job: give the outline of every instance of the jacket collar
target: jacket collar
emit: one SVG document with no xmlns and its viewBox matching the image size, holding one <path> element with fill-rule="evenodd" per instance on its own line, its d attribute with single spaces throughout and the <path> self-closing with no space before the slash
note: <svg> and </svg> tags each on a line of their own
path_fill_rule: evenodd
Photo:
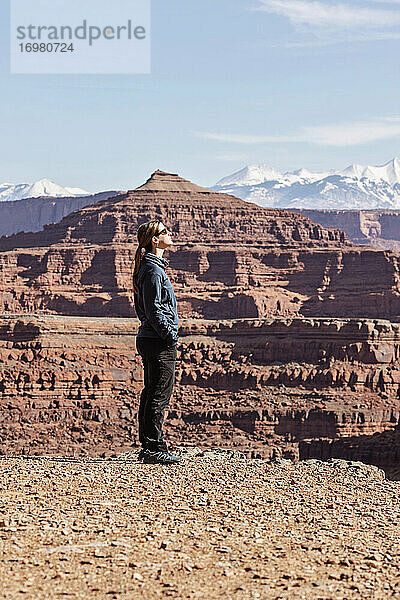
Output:
<svg viewBox="0 0 400 600">
<path fill-rule="evenodd" d="M 165 269 L 168 265 L 169 267 L 169 262 L 165 259 L 161 257 L 159 257 L 154 254 L 150 252 L 146 252 L 143 256 L 143 260 L 145 260 L 149 262 L 157 265 Z"/>
</svg>

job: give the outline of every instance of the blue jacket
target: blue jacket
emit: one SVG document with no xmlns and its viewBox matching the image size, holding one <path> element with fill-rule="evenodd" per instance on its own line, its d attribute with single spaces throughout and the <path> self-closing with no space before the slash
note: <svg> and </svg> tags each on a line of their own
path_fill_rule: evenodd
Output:
<svg viewBox="0 0 400 600">
<path fill-rule="evenodd" d="M 141 323 L 138 332 L 137 337 L 161 339 L 172 345 L 178 342 L 178 319 L 176 299 L 172 285 L 165 271 L 168 261 L 147 251 L 143 256 L 137 278 L 138 294 L 134 294 L 134 300 L 136 312 Z"/>
</svg>

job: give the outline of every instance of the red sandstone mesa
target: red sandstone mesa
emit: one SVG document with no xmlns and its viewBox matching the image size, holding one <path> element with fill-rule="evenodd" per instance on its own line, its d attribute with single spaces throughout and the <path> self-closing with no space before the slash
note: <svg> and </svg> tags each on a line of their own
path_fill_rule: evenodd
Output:
<svg viewBox="0 0 400 600">
<path fill-rule="evenodd" d="M 400 313 L 399 256 L 393 252 L 376 250 L 352 245 L 340 230 L 323 228 L 303 216 L 283 210 L 266 209 L 225 194 L 216 193 L 193 184 L 175 175 L 157 171 L 144 185 L 124 195 L 105 200 L 73 212 L 56 224 L 46 226 L 42 232 L 18 234 L 0 239 L 0 311 L 5 312 L 40 312 L 88 316 L 135 316 L 130 298 L 131 270 L 138 224 L 151 218 L 160 218 L 173 228 L 175 245 L 169 256 L 181 317 L 210 318 L 231 318 L 299 315 L 397 318 Z"/>
</svg>

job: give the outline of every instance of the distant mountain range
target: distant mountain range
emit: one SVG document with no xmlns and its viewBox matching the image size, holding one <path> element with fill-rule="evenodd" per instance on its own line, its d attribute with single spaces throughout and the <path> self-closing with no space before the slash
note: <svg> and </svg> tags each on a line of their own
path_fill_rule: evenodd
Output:
<svg viewBox="0 0 400 600">
<path fill-rule="evenodd" d="M 232 194 L 244 200 L 250 201 L 266 207 L 344 210 L 355 210 L 383 208 L 388 209 L 400 209 L 400 158 L 395 158 L 381 166 L 367 166 L 352 164 L 343 170 L 315 173 L 303 168 L 297 171 L 282 173 L 264 164 L 250 165 L 220 180 L 210 189 L 221 192 Z"/>
<path fill-rule="evenodd" d="M 20 200 L 25 198 L 42 197 L 73 197 L 90 195 L 90 193 L 80 188 L 67 187 L 63 187 L 48 179 L 43 179 L 33 183 L 23 183 L 19 184 L 1 183 L 0 186 L 0 201 L 11 201 Z"/>
</svg>

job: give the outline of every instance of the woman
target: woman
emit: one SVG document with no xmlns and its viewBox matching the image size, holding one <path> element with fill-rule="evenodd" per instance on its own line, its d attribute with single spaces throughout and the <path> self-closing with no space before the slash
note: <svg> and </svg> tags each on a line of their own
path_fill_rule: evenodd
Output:
<svg viewBox="0 0 400 600">
<path fill-rule="evenodd" d="M 172 246 L 171 233 L 160 221 L 150 221 L 140 225 L 138 232 L 138 246 L 135 256 L 133 276 L 134 302 L 137 315 L 141 322 L 136 339 L 136 347 L 142 358 L 144 370 L 144 388 L 141 394 L 138 417 L 139 425 L 139 440 L 142 446 L 139 456 L 145 463 L 178 464 L 182 459 L 170 453 L 164 440 L 162 428 L 166 408 L 168 407 L 174 384 L 177 352 L 178 328 L 177 304 L 172 285 L 165 271 L 168 262 L 162 257 L 165 250 Z"/>
</svg>

